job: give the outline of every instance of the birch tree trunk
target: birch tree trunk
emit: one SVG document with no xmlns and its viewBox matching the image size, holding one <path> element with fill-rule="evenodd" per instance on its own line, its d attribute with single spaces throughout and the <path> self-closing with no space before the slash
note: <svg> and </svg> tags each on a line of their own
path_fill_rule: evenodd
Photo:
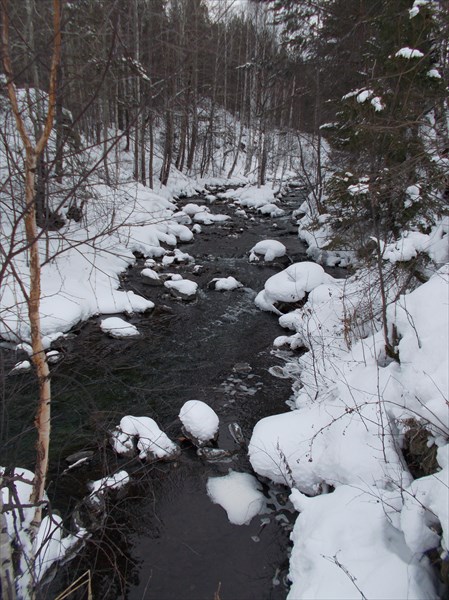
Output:
<svg viewBox="0 0 449 600">
<path fill-rule="evenodd" d="M 8 95 L 18 132 L 21 138 L 25 153 L 25 208 L 24 221 L 29 253 L 30 287 L 26 298 L 31 334 L 32 358 L 36 371 L 38 381 L 39 397 L 38 407 L 35 420 L 38 436 L 36 447 L 36 460 L 31 501 L 35 506 L 35 510 L 30 533 L 33 546 L 33 551 L 30 560 L 30 571 L 34 574 L 34 564 L 36 537 L 42 518 L 42 507 L 48 466 L 50 435 L 50 421 L 51 393 L 49 368 L 43 344 L 40 316 L 41 284 L 41 270 L 39 252 L 39 233 L 36 220 L 36 193 L 35 188 L 37 164 L 47 144 L 53 126 L 56 102 L 56 89 L 57 71 L 60 60 L 61 48 L 60 11 L 61 11 L 60 0 L 53 0 L 53 27 L 54 43 L 50 74 L 48 101 L 43 131 L 39 138 L 33 143 L 24 123 L 16 92 L 9 48 L 9 27 L 8 0 L 0 0 L 0 8 L 2 20 L 2 55 Z M 34 597 L 34 589 L 29 589 L 29 598 Z M 33 582 L 33 575 L 29 580 Z"/>
</svg>

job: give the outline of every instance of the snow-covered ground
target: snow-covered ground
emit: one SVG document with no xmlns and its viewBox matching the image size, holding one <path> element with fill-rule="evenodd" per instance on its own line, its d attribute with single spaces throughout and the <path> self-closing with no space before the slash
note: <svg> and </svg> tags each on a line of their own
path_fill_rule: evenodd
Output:
<svg viewBox="0 0 449 600">
<path fill-rule="evenodd" d="M 294 405 L 291 413 L 265 418 L 256 425 L 249 447 L 250 460 L 256 472 L 277 482 L 283 482 L 292 488 L 291 501 L 300 513 L 292 535 L 294 546 L 290 562 L 291 600 L 340 598 L 411 599 L 438 598 L 442 592 L 425 551 L 436 549 L 443 561 L 448 561 L 449 523 L 449 415 L 448 404 L 449 264 L 436 270 L 429 281 L 410 293 L 402 295 L 388 307 L 388 327 L 390 334 L 396 329 L 398 361 L 386 357 L 383 333 L 371 322 L 374 332 L 367 335 L 356 319 L 370 307 L 377 313 L 376 298 L 370 297 L 359 276 L 344 281 L 325 276 L 324 280 L 288 276 L 288 269 L 275 276 L 280 284 L 273 287 L 272 276 L 261 296 L 270 299 L 257 303 L 262 309 L 272 310 L 274 300 L 301 297 L 306 290 L 310 292 L 304 306 L 280 317 L 280 324 L 293 331 L 291 335 L 282 336 L 275 341 L 275 347 L 305 348 L 306 352 L 286 365 L 282 371 L 294 378 Z M 406 433 L 413 426 L 428 432 L 428 446 L 436 448 L 437 466 L 434 473 L 413 480 L 402 454 Z M 318 265 L 301 263 L 301 270 L 316 269 Z"/>
</svg>

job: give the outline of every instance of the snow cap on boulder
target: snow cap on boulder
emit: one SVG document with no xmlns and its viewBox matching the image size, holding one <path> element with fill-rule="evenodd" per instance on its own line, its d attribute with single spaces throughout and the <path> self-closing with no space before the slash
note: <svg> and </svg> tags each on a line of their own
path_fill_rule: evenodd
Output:
<svg viewBox="0 0 449 600">
<path fill-rule="evenodd" d="M 273 305 L 277 302 L 290 303 L 298 302 L 303 299 L 306 295 L 319 285 L 333 281 L 333 278 L 325 273 L 324 269 L 320 265 L 310 262 L 301 262 L 292 264 L 284 270 L 274 275 L 267 280 L 263 290 L 259 293 L 255 299 L 255 304 L 262 310 L 271 311 L 281 315 L 279 310 Z"/>
<path fill-rule="evenodd" d="M 255 255 L 263 255 L 265 261 L 271 261 L 277 258 L 284 256 L 286 253 L 286 249 L 285 245 L 280 242 L 276 240 L 266 239 L 268 240 L 263 240 L 257 243 L 251 248 L 250 253 L 250 262 L 258 260 Z"/>
<path fill-rule="evenodd" d="M 183 425 L 184 432 L 196 445 L 201 446 L 206 444 L 216 438 L 218 433 L 219 419 L 217 415 L 213 409 L 205 403 L 199 400 L 188 400 L 182 407 L 179 414 L 179 417 Z"/>
<path fill-rule="evenodd" d="M 178 446 L 168 438 L 168 436 L 163 432 L 152 418 L 143 416 L 143 417 L 126 416 L 121 419 L 120 424 L 111 434 L 111 442 L 114 449 L 118 454 L 131 455 L 134 453 L 134 447 L 135 443 L 139 452 L 139 458 L 144 459 L 163 459 L 168 460 L 177 457 L 180 451 Z"/>
</svg>

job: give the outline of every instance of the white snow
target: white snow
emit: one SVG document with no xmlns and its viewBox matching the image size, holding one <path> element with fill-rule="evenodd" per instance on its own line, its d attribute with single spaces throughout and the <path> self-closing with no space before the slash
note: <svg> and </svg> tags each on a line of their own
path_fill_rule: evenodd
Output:
<svg viewBox="0 0 449 600">
<path fill-rule="evenodd" d="M 409 11 L 409 13 L 410 19 L 415 17 L 416 16 L 420 13 L 420 8 L 421 6 L 425 6 L 431 4 L 435 4 L 435 0 L 414 0 L 413 6 L 412 7 Z"/>
<path fill-rule="evenodd" d="M 407 47 L 402 48 L 396 52 L 395 57 L 400 57 L 408 59 L 415 58 L 422 58 L 424 55 L 420 50 Z"/>
<path fill-rule="evenodd" d="M 361 182 L 361 183 L 350 185 L 347 189 L 350 195 L 354 196 L 368 194 L 369 192 L 369 184 L 367 183 Z"/>
<path fill-rule="evenodd" d="M 288 600 L 333 600 L 337 599 L 356 600 L 363 598 L 381 600 L 437 600 L 429 560 L 416 555 L 405 546 L 401 533 L 389 522 L 385 515 L 391 510 L 392 501 L 386 495 L 385 500 L 375 487 L 367 485 L 342 485 L 330 494 L 326 494 L 313 498 L 307 498 L 294 489 L 291 495 L 292 503 L 300 512 L 292 534 L 293 549 L 290 561 L 290 575 L 292 586 L 288 595 Z"/>
<path fill-rule="evenodd" d="M 286 254 L 286 249 L 285 245 L 278 241 L 269 239 L 268 240 L 264 240 L 257 243 L 251 248 L 250 253 L 250 261 L 254 261 L 256 259 L 255 255 L 259 254 L 264 256 L 264 261 L 271 261 Z"/>
<path fill-rule="evenodd" d="M 259 188 L 252 186 L 246 186 L 242 188 L 235 189 L 231 189 L 223 193 L 219 194 L 219 198 L 226 198 L 238 200 L 238 204 L 242 206 L 256 208 L 262 207 L 264 205 L 270 203 L 275 203 L 275 198 L 271 186 L 266 185 Z"/>
<path fill-rule="evenodd" d="M 331 276 L 327 275 L 321 266 L 310 262 L 294 263 L 279 273 L 275 274 L 266 281 L 264 288 L 257 296 L 255 300 L 256 305 L 263 310 L 271 311 L 280 314 L 280 312 L 275 308 L 274 303 L 279 302 L 296 302 L 301 300 L 305 297 L 306 293 L 310 292 L 316 287 L 322 284 L 334 280 Z"/>
<path fill-rule="evenodd" d="M 370 100 L 371 105 L 373 106 L 376 112 L 379 112 L 385 109 L 385 106 L 383 102 L 382 103 L 382 98 L 378 96 L 376 96 Z"/>
<path fill-rule="evenodd" d="M 283 336 L 278 342 L 308 349 L 303 355 L 289 358 L 280 375 L 294 377 L 293 412 L 265 418 L 256 424 L 249 446 L 251 464 L 257 473 L 293 488 L 292 500 L 299 513 L 292 537 L 294 545 L 290 562 L 290 577 L 293 583 L 289 596 L 293 600 L 316 598 L 437 599 L 438 593 L 432 568 L 424 552 L 441 546 L 443 559 L 447 554 L 449 535 L 448 495 L 449 455 L 448 366 L 449 360 L 449 265 L 444 265 L 424 284 L 390 304 L 387 311 L 389 332 L 396 327 L 399 362 L 386 360 L 382 331 L 376 331 L 375 322 L 363 314 L 376 314 L 380 307 L 373 273 L 357 274 L 345 281 L 331 280 L 314 287 L 303 307 L 280 317 L 280 324 L 294 331 L 292 336 Z M 440 472 L 413 480 L 404 463 L 400 448 L 410 419 L 430 432 L 429 445 L 436 444 Z"/>
<path fill-rule="evenodd" d="M 149 417 L 144 417 L 126 416 L 121 419 L 120 424 L 111 434 L 111 442 L 114 449 L 118 454 L 123 454 L 127 455 L 133 452 L 135 442 L 141 459 L 169 459 L 175 456 L 179 453 L 179 449 L 158 426 L 156 422 Z"/>
<path fill-rule="evenodd" d="M 236 279 L 232 275 L 224 278 L 216 278 L 212 279 L 210 283 L 215 283 L 214 289 L 218 291 L 231 291 L 243 287 L 243 284 Z"/>
<path fill-rule="evenodd" d="M 3 511 L 6 524 L 6 534 L 14 545 L 23 551 L 16 553 L 16 558 L 19 562 L 19 568 L 15 583 L 18 597 L 23 598 L 28 597 L 28 587 L 35 578 L 39 582 L 48 570 L 61 560 L 70 558 L 70 554 L 81 541 L 87 532 L 81 529 L 70 535 L 65 534 L 61 518 L 54 513 L 49 516 L 44 516 L 38 529 L 35 545 L 32 544 L 30 527 L 35 513 L 34 507 L 30 505 L 34 475 L 30 470 L 15 467 L 13 475 L 19 477 L 14 482 L 16 497 L 20 505 L 16 505 L 15 497 L 9 492 L 7 485 L 1 488 L 3 507 L 11 503 L 12 509 Z M 29 567 L 29 560 L 34 554 L 36 559 L 33 574 Z M 0 466 L 0 477 L 4 472 L 4 468 Z"/>
<path fill-rule="evenodd" d="M 145 268 L 141 271 L 140 275 L 143 277 L 157 281 L 161 281 L 161 279 L 158 273 L 151 268 Z"/>
<path fill-rule="evenodd" d="M 89 498 L 92 502 L 97 503 L 99 502 L 102 495 L 108 490 L 117 490 L 123 487 L 129 483 L 129 475 L 124 469 L 112 475 L 89 483 L 91 492 Z"/>
<path fill-rule="evenodd" d="M 31 368 L 31 362 L 27 360 L 24 360 L 17 363 L 16 364 L 11 371 L 11 373 L 16 373 L 25 371 L 29 371 Z"/>
<path fill-rule="evenodd" d="M 357 94 L 356 101 L 359 103 L 363 103 L 370 98 L 373 94 L 373 90 L 371 90 L 367 89 L 369 90 L 364 90 Z"/>
<path fill-rule="evenodd" d="M 189 203 L 183 207 L 182 212 L 183 212 L 192 217 L 193 216 L 201 212 L 209 212 L 209 210 L 207 207 L 198 205 L 198 204 L 193 203 Z"/>
<path fill-rule="evenodd" d="M 173 289 L 186 296 L 194 296 L 198 289 L 198 284 L 190 280 L 184 279 L 173 279 L 165 281 L 164 286 L 169 289 Z"/>
<path fill-rule="evenodd" d="M 442 79 L 442 77 L 440 73 L 437 69 L 433 68 L 427 72 L 427 76 L 431 78 L 440 79 Z"/>
<path fill-rule="evenodd" d="M 194 221 L 197 223 L 201 223 L 204 225 L 211 225 L 211 224 L 224 222 L 231 219 L 228 215 L 219 214 L 215 214 L 207 212 L 199 212 L 194 215 Z"/>
<path fill-rule="evenodd" d="M 285 213 L 285 211 L 274 204 L 272 203 L 267 203 L 262 206 L 257 208 L 257 212 L 264 215 L 268 215 L 273 218 L 277 218 L 283 216 Z"/>
<path fill-rule="evenodd" d="M 249 524 L 252 518 L 261 512 L 264 507 L 264 497 L 260 489 L 260 485 L 255 477 L 247 473 L 240 473 L 231 470 L 227 476 L 221 477 L 212 477 L 208 479 L 207 486 L 207 492 L 213 502 L 220 505 L 226 512 L 231 523 L 238 525 Z"/>
<path fill-rule="evenodd" d="M 119 317 L 108 317 L 110 318 L 103 319 L 100 324 L 102 331 L 106 333 L 112 337 L 117 339 L 129 337 L 135 337 L 139 335 L 137 327 Z"/>
<path fill-rule="evenodd" d="M 219 418 L 213 409 L 204 402 L 197 400 L 192 400 L 185 402 L 180 411 L 179 417 L 186 431 L 201 442 L 207 442 L 215 438 L 218 432 Z"/>
</svg>

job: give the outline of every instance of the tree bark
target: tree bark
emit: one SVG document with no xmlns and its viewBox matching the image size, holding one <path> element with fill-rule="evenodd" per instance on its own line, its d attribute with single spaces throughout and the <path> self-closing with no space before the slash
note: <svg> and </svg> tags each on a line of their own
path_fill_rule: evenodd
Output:
<svg viewBox="0 0 449 600">
<path fill-rule="evenodd" d="M 56 102 L 56 89 L 57 71 L 61 53 L 60 0 L 53 0 L 53 22 L 54 44 L 51 66 L 48 99 L 48 107 L 44 126 L 41 136 L 33 145 L 24 123 L 17 98 L 9 49 L 9 31 L 8 0 L 2 0 L 0 5 L 2 20 L 2 53 L 4 69 L 7 81 L 6 86 L 17 128 L 25 150 L 25 198 L 26 204 L 24 218 L 27 242 L 29 247 L 30 275 L 29 293 L 26 299 L 31 333 L 32 358 L 36 371 L 39 390 L 39 400 L 35 423 L 38 434 L 35 471 L 31 501 L 36 506 L 31 526 L 31 538 L 34 546 L 37 534 L 42 518 L 42 506 L 48 466 L 50 435 L 50 413 L 51 399 L 50 374 L 42 339 L 40 315 L 41 283 L 41 273 L 39 251 L 39 235 L 36 219 L 35 186 L 37 163 L 45 148 L 53 127 Z M 30 566 L 33 572 L 36 549 L 35 547 Z M 29 590 L 31 597 L 34 591 Z"/>
</svg>

